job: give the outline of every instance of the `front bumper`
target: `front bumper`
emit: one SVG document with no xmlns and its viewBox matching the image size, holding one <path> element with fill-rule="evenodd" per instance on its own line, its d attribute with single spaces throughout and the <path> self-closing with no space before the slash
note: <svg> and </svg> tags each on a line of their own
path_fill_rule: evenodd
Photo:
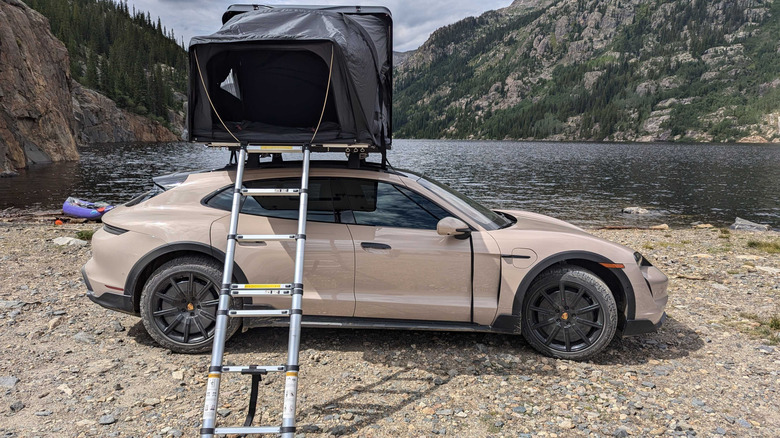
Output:
<svg viewBox="0 0 780 438">
<path fill-rule="evenodd" d="M 130 314 L 135 315 L 132 297 L 124 294 L 117 294 L 106 292 L 99 296 L 96 296 L 92 288 L 84 267 L 82 267 L 81 271 L 87 290 L 87 297 L 93 302 L 105 308 Z"/>
<path fill-rule="evenodd" d="M 645 319 L 630 320 L 626 321 L 625 325 L 621 331 L 621 336 L 633 336 L 657 331 L 665 321 L 668 315 L 664 312 L 657 323 L 653 323 L 652 321 Z"/>
</svg>

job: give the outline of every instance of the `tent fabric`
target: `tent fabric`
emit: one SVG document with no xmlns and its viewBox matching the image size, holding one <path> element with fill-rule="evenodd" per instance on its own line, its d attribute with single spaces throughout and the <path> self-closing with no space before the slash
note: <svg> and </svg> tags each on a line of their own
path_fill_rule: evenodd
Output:
<svg viewBox="0 0 780 438">
<path fill-rule="evenodd" d="M 286 7 L 253 10 L 235 15 L 217 32 L 208 36 L 194 37 L 189 44 L 191 70 L 188 112 L 188 134 L 191 141 L 234 141 L 217 116 L 221 117 L 232 133 L 242 142 L 300 144 L 310 142 L 323 109 L 332 57 L 332 77 L 321 125 L 313 142 L 366 143 L 381 149 L 389 149 L 391 141 L 392 55 L 392 26 L 389 15 L 353 14 L 333 10 Z"/>
</svg>

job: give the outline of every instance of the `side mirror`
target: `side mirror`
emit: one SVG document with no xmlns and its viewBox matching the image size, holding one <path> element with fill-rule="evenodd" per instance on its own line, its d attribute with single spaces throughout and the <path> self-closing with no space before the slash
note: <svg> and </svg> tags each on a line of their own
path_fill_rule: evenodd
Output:
<svg viewBox="0 0 780 438">
<path fill-rule="evenodd" d="M 453 217 L 446 217 L 437 222 L 437 234 L 444 236 L 453 236 L 459 239 L 467 239 L 470 235 L 471 231 L 468 225 L 461 220 Z"/>
</svg>

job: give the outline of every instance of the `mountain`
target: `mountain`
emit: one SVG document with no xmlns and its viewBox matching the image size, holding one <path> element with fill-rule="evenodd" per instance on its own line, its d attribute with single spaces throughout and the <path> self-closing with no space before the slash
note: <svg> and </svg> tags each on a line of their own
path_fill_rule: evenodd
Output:
<svg viewBox="0 0 780 438">
<path fill-rule="evenodd" d="M 413 138 L 456 138 L 636 141 L 780 141 L 780 0 L 673 0 L 516 0 L 510 7 L 465 19 L 435 31 L 426 43 L 399 64 L 395 74 L 394 130 L 397 137 Z"/>
<path fill-rule="evenodd" d="M 78 159 L 77 144 L 106 141 L 175 141 L 177 137 L 159 123 L 118 108 L 111 100 L 97 92 L 85 88 L 71 79 L 69 54 L 64 44 L 51 33 L 48 20 L 19 0 L 0 0 L 0 177 L 15 175 L 17 170 L 31 164 Z"/>
<path fill-rule="evenodd" d="M 28 5 L 48 18 L 50 22 L 52 33 L 66 45 L 70 56 L 70 69 L 73 79 L 86 87 L 97 91 L 111 99 L 121 108 L 160 122 L 177 131 L 183 130 L 183 105 L 187 83 L 187 53 L 177 42 L 174 33 L 163 26 L 158 18 L 155 22 L 149 13 L 128 7 L 127 1 L 103 0 L 24 0 Z"/>
</svg>

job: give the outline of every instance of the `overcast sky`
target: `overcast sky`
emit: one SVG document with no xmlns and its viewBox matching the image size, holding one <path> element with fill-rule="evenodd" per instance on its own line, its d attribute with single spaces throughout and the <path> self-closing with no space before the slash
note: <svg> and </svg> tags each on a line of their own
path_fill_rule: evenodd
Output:
<svg viewBox="0 0 780 438">
<path fill-rule="evenodd" d="M 399 51 L 413 50 L 423 43 L 434 30 L 442 26 L 453 23 L 468 16 L 476 16 L 488 10 L 502 8 L 511 4 L 512 0 L 389 0 L 367 1 L 314 0 L 306 1 L 274 0 L 262 2 L 250 0 L 242 3 L 280 4 L 323 4 L 346 5 L 375 5 L 388 7 L 392 11 L 394 22 L 394 50 Z M 129 5 L 150 13 L 154 22 L 159 15 L 166 29 L 173 29 L 178 41 L 183 35 L 186 46 L 192 36 L 212 34 L 221 27 L 221 16 L 229 5 L 242 2 L 238 0 L 231 1 L 221 0 L 128 0 Z"/>
</svg>

